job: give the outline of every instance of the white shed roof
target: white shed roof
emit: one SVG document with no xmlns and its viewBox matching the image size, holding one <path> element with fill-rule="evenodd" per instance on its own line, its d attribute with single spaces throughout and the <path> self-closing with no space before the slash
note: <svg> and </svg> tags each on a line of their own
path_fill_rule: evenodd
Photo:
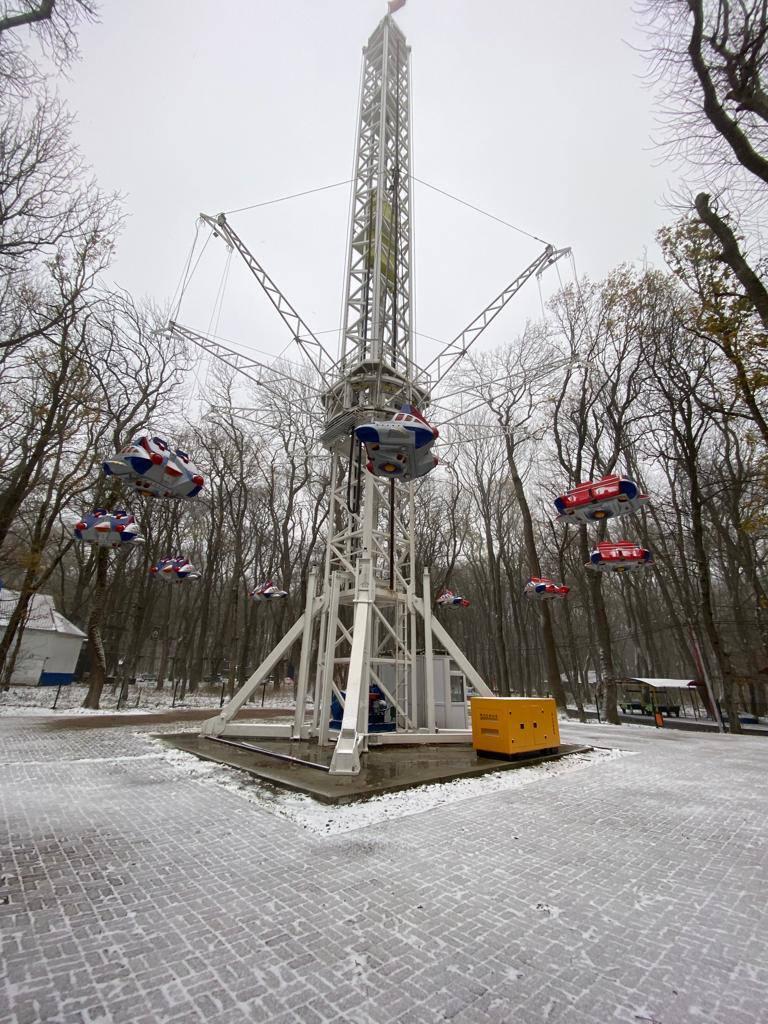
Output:
<svg viewBox="0 0 768 1024">
<path fill-rule="evenodd" d="M 37 594 L 32 597 L 25 629 L 48 631 L 80 638 L 85 638 L 86 634 L 56 611 L 53 596 Z M 0 631 L 7 625 L 20 596 L 18 592 L 2 589 L 0 593 Z"/>
<path fill-rule="evenodd" d="M 640 677 L 627 677 L 625 681 L 629 683 L 634 682 L 648 685 L 656 689 L 689 689 L 695 684 L 696 680 L 654 678 Z"/>
</svg>

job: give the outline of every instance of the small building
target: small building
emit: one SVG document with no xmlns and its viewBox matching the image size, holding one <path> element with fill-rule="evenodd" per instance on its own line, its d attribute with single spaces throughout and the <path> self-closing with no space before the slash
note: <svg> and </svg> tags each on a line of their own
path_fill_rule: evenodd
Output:
<svg viewBox="0 0 768 1024">
<path fill-rule="evenodd" d="M 10 683 L 17 686 L 66 685 L 72 683 L 81 647 L 86 638 L 86 634 L 56 611 L 53 598 L 48 595 L 35 594 L 31 600 L 20 646 Z M 0 593 L 0 637 L 3 634 L 20 596 L 18 592 L 2 589 Z"/>
<path fill-rule="evenodd" d="M 435 725 L 437 729 L 469 729 L 470 725 L 469 719 L 468 684 L 463 672 L 447 653 L 438 650 L 433 656 L 433 664 Z M 416 711 L 418 726 L 424 728 L 427 724 L 425 655 L 420 653 L 416 659 L 415 681 L 416 685 Z"/>
<path fill-rule="evenodd" d="M 619 685 L 618 700 L 622 712 L 652 715 L 657 712 L 663 715 L 679 717 L 706 717 L 708 710 L 708 698 L 701 682 L 697 680 L 637 677 L 628 677 L 618 681 Z"/>
<path fill-rule="evenodd" d="M 468 730 L 470 726 L 468 697 L 471 689 L 463 672 L 447 653 L 438 651 L 433 654 L 435 728 Z M 417 655 L 415 663 L 415 688 L 404 703 L 408 714 L 413 717 L 418 727 L 424 729 L 427 725 L 425 654 L 421 652 Z M 392 665 L 379 665 L 377 669 L 379 678 L 393 696 L 397 693 L 396 675 Z"/>
</svg>

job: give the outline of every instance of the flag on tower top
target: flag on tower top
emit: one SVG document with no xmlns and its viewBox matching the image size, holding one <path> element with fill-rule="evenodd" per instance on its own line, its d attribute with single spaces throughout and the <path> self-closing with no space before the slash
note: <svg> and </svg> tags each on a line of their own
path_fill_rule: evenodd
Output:
<svg viewBox="0 0 768 1024">
<path fill-rule="evenodd" d="M 406 0 L 389 0 L 388 5 L 388 12 L 391 16 L 393 14 L 404 6 L 405 6 Z"/>
</svg>

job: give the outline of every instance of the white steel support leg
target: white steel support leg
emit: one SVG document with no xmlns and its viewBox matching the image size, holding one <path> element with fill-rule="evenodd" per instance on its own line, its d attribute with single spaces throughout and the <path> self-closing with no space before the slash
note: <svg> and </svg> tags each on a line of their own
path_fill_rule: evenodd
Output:
<svg viewBox="0 0 768 1024">
<path fill-rule="evenodd" d="M 268 655 L 252 675 L 217 716 L 207 720 L 201 724 L 201 733 L 209 735 L 220 735 L 241 708 L 255 692 L 259 685 L 289 650 L 303 632 L 306 612 L 294 624 L 277 645 Z M 324 598 L 317 598 L 312 611 L 312 616 L 316 615 L 324 606 Z"/>
<path fill-rule="evenodd" d="M 324 646 L 326 642 L 328 615 L 327 605 L 321 617 L 318 638 L 318 646 L 313 693 L 313 706 L 311 735 L 317 736 L 319 732 L 322 705 L 322 688 L 324 657 Z"/>
<path fill-rule="evenodd" d="M 296 696 L 296 705 L 294 718 L 293 739 L 307 738 L 308 731 L 304 723 L 310 659 L 311 654 L 314 622 L 313 610 L 317 579 L 317 573 L 313 570 L 308 575 L 301 651 Z"/>
<path fill-rule="evenodd" d="M 344 711 L 340 733 L 332 759 L 330 768 L 331 774 L 358 774 L 360 770 L 360 750 L 367 734 L 368 698 L 372 608 L 375 597 L 375 585 L 371 557 L 364 557 L 359 560 L 354 607 L 353 638 L 347 677 Z"/>
<path fill-rule="evenodd" d="M 434 734 L 436 728 L 435 711 L 435 697 L 432 612 L 431 601 L 431 587 L 429 570 L 425 568 L 423 575 L 423 612 L 425 643 L 424 649 L 425 667 L 425 718 L 427 731 Z"/>
<path fill-rule="evenodd" d="M 321 689 L 320 716 L 317 735 L 319 745 L 324 746 L 329 744 L 329 722 L 338 629 L 339 599 L 342 576 L 341 572 L 333 572 L 331 579 L 331 590 L 325 635 L 321 640 L 323 647 L 323 659 L 321 678 Z"/>
</svg>

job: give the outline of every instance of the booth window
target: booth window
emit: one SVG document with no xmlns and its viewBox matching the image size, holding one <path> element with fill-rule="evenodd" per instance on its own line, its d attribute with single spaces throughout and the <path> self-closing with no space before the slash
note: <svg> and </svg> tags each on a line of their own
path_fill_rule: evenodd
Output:
<svg viewBox="0 0 768 1024">
<path fill-rule="evenodd" d="M 465 703 L 465 681 L 463 673 L 457 673 L 451 672 L 450 677 L 450 683 L 451 703 Z"/>
</svg>

